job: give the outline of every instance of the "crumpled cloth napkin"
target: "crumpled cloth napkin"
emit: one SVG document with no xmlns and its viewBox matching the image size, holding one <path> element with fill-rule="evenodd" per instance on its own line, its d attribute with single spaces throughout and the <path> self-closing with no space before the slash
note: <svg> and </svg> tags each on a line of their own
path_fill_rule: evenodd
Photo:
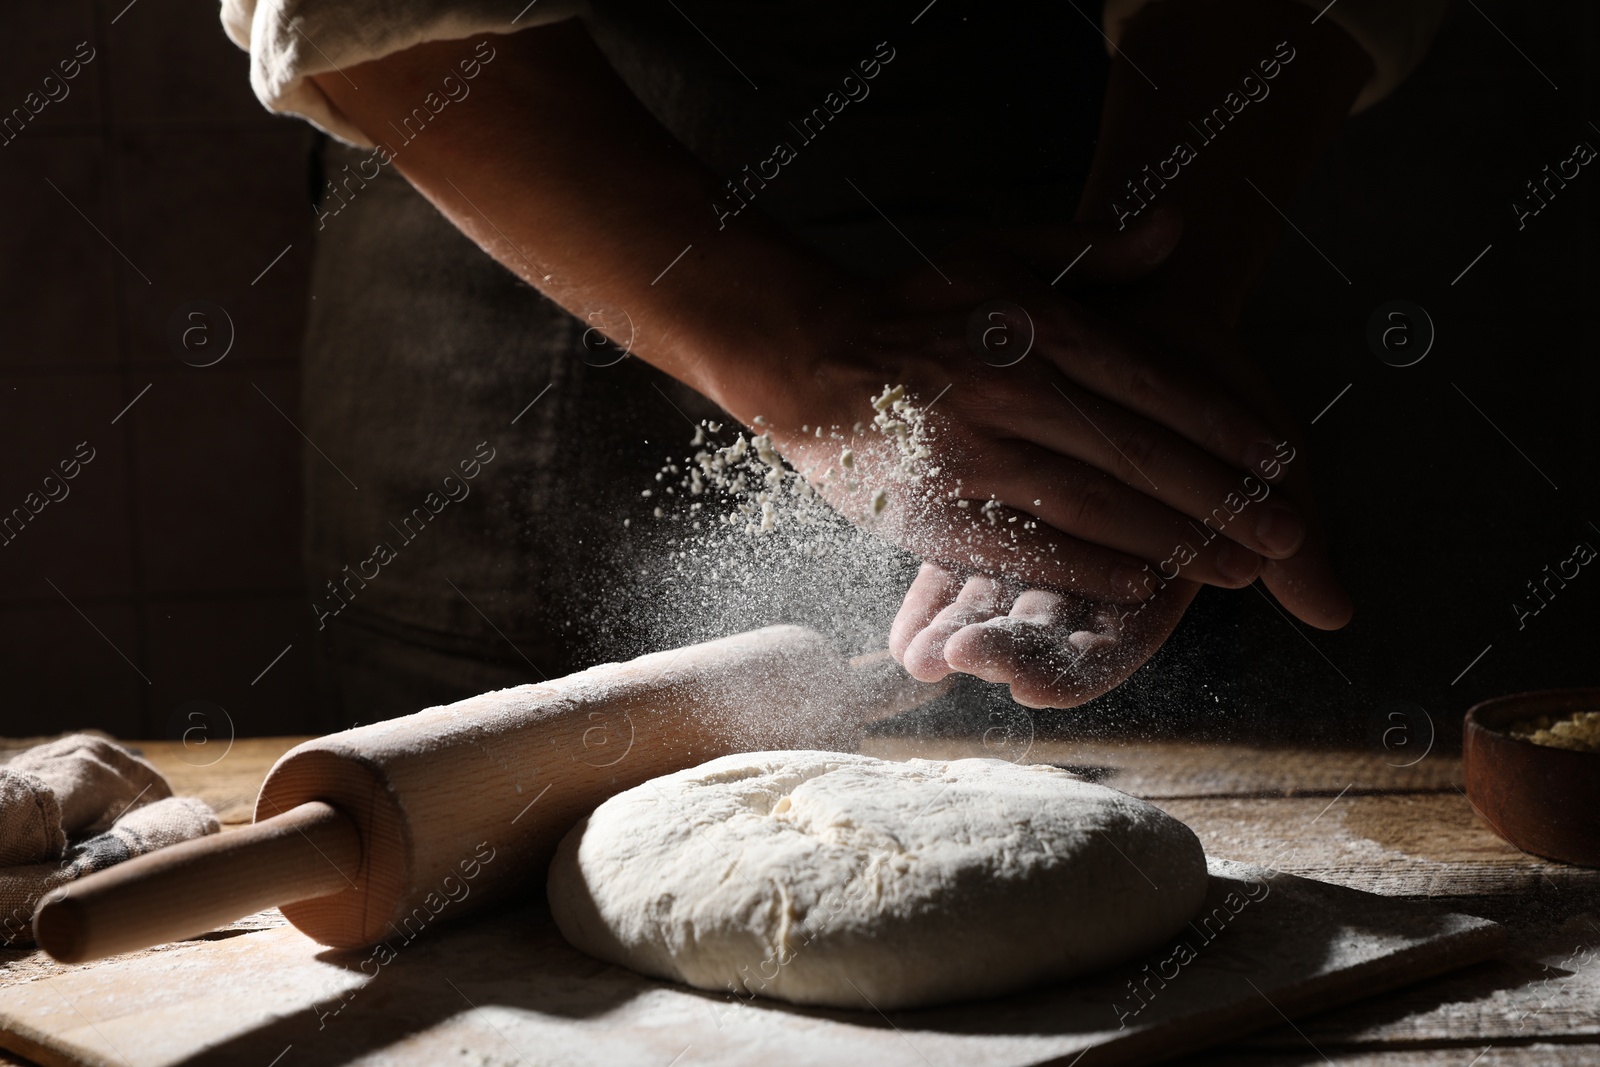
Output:
<svg viewBox="0 0 1600 1067">
<path fill-rule="evenodd" d="M 0 944 L 14 946 L 32 945 L 31 919 L 35 908 L 50 892 L 78 878 L 170 844 L 218 832 L 221 824 L 209 806 L 197 798 L 173 797 L 169 784 L 153 766 L 113 741 L 87 734 L 74 734 L 28 749 L 0 765 Z"/>
</svg>

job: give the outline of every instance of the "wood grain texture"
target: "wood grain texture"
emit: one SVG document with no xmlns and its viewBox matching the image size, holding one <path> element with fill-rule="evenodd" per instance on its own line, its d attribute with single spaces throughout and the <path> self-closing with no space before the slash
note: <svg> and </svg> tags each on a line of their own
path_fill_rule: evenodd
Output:
<svg viewBox="0 0 1600 1067">
<path fill-rule="evenodd" d="M 894 675 L 872 670 L 864 678 L 825 636 L 802 626 L 771 627 L 597 667 L 539 684 L 502 690 L 309 741 L 285 754 L 267 776 L 257 800 L 258 821 L 311 801 L 327 801 L 356 823 L 362 844 L 359 869 L 340 892 L 281 904 L 289 921 L 325 945 L 348 949 L 372 945 L 398 927 L 425 926 L 448 909 L 449 919 L 540 884 L 557 843 L 574 824 L 610 796 L 656 777 L 743 749 L 855 745 L 865 720 L 891 704 L 884 687 L 895 689 Z M 475 879 L 470 893 L 453 902 L 465 881 Z M 910 689 L 919 686 L 895 667 Z"/>
<path fill-rule="evenodd" d="M 1501 957 L 1455 974 L 1302 1020 L 1298 1032 L 1282 1026 L 1250 1040 L 1253 1046 L 1293 1049 L 1310 1039 L 1320 1045 L 1345 1048 L 1402 1047 L 1441 1042 L 1515 1044 L 1553 1040 L 1591 1042 L 1591 1053 L 1600 1063 L 1600 895 L 1550 892 L 1501 904 L 1504 910 L 1483 906 L 1483 900 L 1450 900 L 1450 906 L 1497 914 L 1508 930 L 1508 947 Z"/>
<path fill-rule="evenodd" d="M 1551 864 L 1518 853 L 1475 818 L 1459 791 L 1459 761 L 1436 752 L 1411 769 L 1387 766 L 1383 752 L 1290 750 L 1246 746 L 1084 743 L 1034 738 L 1029 757 L 1045 762 L 1113 769 L 1106 783 L 1151 798 L 1191 824 L 1210 850 L 1358 888 L 1435 898 L 1453 909 L 1484 915 L 1508 925 L 1512 939 L 1504 961 L 1491 961 L 1345 1007 L 1317 1013 L 1295 1023 L 1334 1061 L 1372 1067 L 1465 1067 L 1482 1053 L 1477 1067 L 1517 1064 L 1600 1064 L 1600 951 L 1595 929 L 1600 923 L 1599 872 Z M 176 793 L 201 796 L 226 815 L 246 820 L 266 768 L 302 738 L 239 739 L 223 759 L 196 768 L 197 754 L 175 742 L 140 742 L 146 757 L 172 779 Z M 1281 1024 L 1248 1039 L 1178 1062 L 1214 1067 L 1326 1064 L 1295 1029 Z M 0 986 L 94 969 L 150 955 L 192 950 L 194 941 L 69 970 L 38 953 L 0 951 Z M 862 749 L 877 755 L 940 758 L 987 754 L 980 737 L 916 741 L 869 737 Z M 245 966 L 258 963 L 247 939 L 285 925 L 280 915 L 269 910 L 211 936 L 239 944 Z M 107 973 L 104 988 L 119 989 L 118 979 Z M 348 1014 L 338 1024 L 367 1025 Z"/>
<path fill-rule="evenodd" d="M 258 790 L 271 767 L 292 747 L 311 738 L 301 737 L 276 737 L 208 740 L 205 745 L 186 744 L 178 741 L 139 742 L 134 745 L 168 780 L 175 795 L 200 797 L 211 806 L 225 827 L 252 822 Z"/>
<path fill-rule="evenodd" d="M 1166 742 L 1117 744 L 1033 738 L 1022 761 L 1092 769 L 1102 783 L 1150 799 L 1177 797 L 1278 797 L 1335 795 L 1347 789 L 1353 794 L 1448 791 L 1462 786 L 1459 757 L 1435 753 L 1412 767 L 1394 766 L 1388 753 L 1356 750 L 1335 752 Z M 259 786 L 272 766 L 286 752 L 310 737 L 239 738 L 224 753 L 210 752 L 174 741 L 137 742 L 136 748 L 170 780 L 175 794 L 198 796 L 210 803 L 225 824 L 250 822 Z M 985 747 L 981 738 L 907 738 L 868 736 L 859 747 L 863 753 L 888 759 L 994 757 L 997 750 Z"/>
<path fill-rule="evenodd" d="M 1216 796 L 1331 796 L 1347 790 L 1353 793 L 1441 791 L 1462 785 L 1460 757 L 1435 752 L 1412 764 L 1417 754 L 1375 749 L 1332 752 L 1299 749 L 1129 740 L 1121 743 L 1062 737 L 1027 733 L 1033 728 L 1021 719 L 1005 722 L 993 737 L 912 737 L 868 735 L 860 751 L 886 759 L 991 757 L 1031 763 L 1049 763 L 1085 772 L 1096 781 L 1147 799 Z"/>
<path fill-rule="evenodd" d="M 1464 795 L 1452 790 L 1436 793 L 1275 799 L 1270 801 L 1252 798 L 1185 798 L 1156 800 L 1157 804 L 1195 829 L 1208 853 L 1235 857 L 1326 881 L 1388 895 L 1427 897 L 1503 896 L 1557 890 L 1579 893 L 1600 890 L 1600 871 L 1557 864 L 1524 854 L 1495 835 L 1474 813 Z"/>
<path fill-rule="evenodd" d="M 40 950 L 0 949 L 0 988 L 41 979 L 86 972 L 113 960 L 136 958 L 147 952 L 165 951 L 176 946 L 208 940 L 221 940 L 288 926 L 287 921 L 275 907 L 242 918 L 196 938 L 114 956 L 78 965 L 60 963 Z"/>
<path fill-rule="evenodd" d="M 1331 1047 L 1315 1049 L 1302 1041 L 1302 1051 L 1269 1052 L 1247 1051 L 1230 1048 L 1173 1061 L 1174 1066 L 1191 1067 L 1324 1067 L 1332 1061 L 1342 1067 L 1514 1067 L 1593 1067 L 1600 1062 L 1600 1050 L 1589 1044 L 1518 1043 L 1449 1045 L 1433 1048 L 1413 1049 L 1361 1048 L 1350 1049 Z"/>
<path fill-rule="evenodd" d="M 346 890 L 362 860 L 362 841 L 355 822 L 327 803 L 312 801 L 229 834 L 184 841 L 111 868 L 44 899 L 33 920 L 37 945 L 62 962 L 79 963 L 205 933 L 244 914 Z"/>
<path fill-rule="evenodd" d="M 306 741 L 285 754 L 269 771 L 256 799 L 256 823 L 247 831 L 190 841 L 86 876 L 39 909 L 35 931 L 41 947 L 74 963 L 188 934 L 275 902 L 294 925 L 325 945 L 349 950 L 374 944 L 394 929 L 428 925 L 449 906 L 450 919 L 541 883 L 555 846 L 571 826 L 607 798 L 650 779 L 729 753 L 755 749 L 854 746 L 867 723 L 894 714 L 940 692 L 911 678 L 885 654 L 847 659 L 826 636 L 800 626 L 778 625 L 592 668 L 542 683 L 509 688 Z M 328 818 L 314 824 L 335 835 L 324 841 L 310 823 L 277 833 L 269 827 L 315 806 Z M 220 761 L 230 753 L 222 738 L 185 751 Z M 465 894 L 463 885 L 490 867 L 494 867 Z"/>
<path fill-rule="evenodd" d="M 123 958 L 88 971 L 12 988 L 0 1003 L 1 1040 L 48 1065 L 261 1064 L 291 1045 L 299 1064 L 388 1063 L 430 1065 L 462 1058 L 481 1064 L 549 1063 L 661 1067 L 679 1058 L 700 1065 L 875 1063 L 884 1067 L 917 1067 L 925 1063 L 982 1063 L 1005 1067 L 1066 1063 L 1088 1050 L 1097 1065 L 1147 1063 L 1273 1023 L 1280 1015 L 1370 994 L 1495 952 L 1503 935 L 1498 925 L 1416 903 L 1392 901 L 1242 865 L 1212 860 L 1210 890 L 1195 929 L 1152 954 L 1075 982 L 1002 999 L 882 1015 L 864 1000 L 859 1011 L 803 1009 L 759 999 L 745 1001 L 651 980 L 586 957 L 563 942 L 541 902 L 416 940 L 397 937 L 379 953 L 329 954 L 291 928 Z"/>
</svg>

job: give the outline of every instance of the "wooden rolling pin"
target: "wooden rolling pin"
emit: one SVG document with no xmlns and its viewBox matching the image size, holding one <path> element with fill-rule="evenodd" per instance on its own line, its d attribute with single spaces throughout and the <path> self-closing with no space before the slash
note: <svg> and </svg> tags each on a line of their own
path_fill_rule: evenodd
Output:
<svg viewBox="0 0 1600 1067">
<path fill-rule="evenodd" d="M 262 785 L 253 826 L 165 848 L 79 880 L 44 901 L 33 919 L 37 943 L 62 962 L 79 962 L 193 936 L 275 904 L 298 929 L 329 947 L 358 948 L 396 937 L 408 939 L 438 919 L 453 919 L 509 894 L 539 892 L 552 851 L 568 829 L 606 798 L 642 782 L 731 752 L 794 747 L 853 749 L 863 723 L 916 706 L 941 690 L 911 680 L 884 652 L 847 662 L 821 634 L 796 626 L 778 626 L 587 670 L 550 682 L 498 691 L 302 743 L 281 757 Z"/>
</svg>

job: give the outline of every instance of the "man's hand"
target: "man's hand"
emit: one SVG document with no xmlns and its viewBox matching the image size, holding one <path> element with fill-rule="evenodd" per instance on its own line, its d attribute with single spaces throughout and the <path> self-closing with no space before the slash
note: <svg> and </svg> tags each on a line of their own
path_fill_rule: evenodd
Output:
<svg viewBox="0 0 1600 1067">
<path fill-rule="evenodd" d="M 1255 507 L 1245 520 L 1221 524 L 1216 517 L 1225 500 L 1270 493 L 1257 468 L 1279 451 L 1283 436 L 1229 394 L 1109 321 L 1031 279 L 1018 262 L 975 247 L 942 257 L 948 281 L 925 270 L 891 288 L 847 301 L 837 315 L 819 321 L 817 354 L 793 395 L 754 410 L 778 447 L 841 511 L 915 554 L 961 573 L 984 572 L 1108 601 L 1135 602 L 1152 572 L 1236 589 L 1254 580 L 1266 560 L 1287 559 L 1299 549 L 1306 527 L 1294 508 L 1275 501 Z M 1077 267 L 1082 277 L 1121 282 L 1148 272 L 1170 251 L 1177 229 L 1158 215 L 1148 225 L 1094 238 L 1094 253 Z M 867 427 L 874 414 L 867 401 L 888 385 L 902 385 L 925 406 L 938 399 L 928 417 L 930 456 L 903 473 L 895 443 Z M 1031 326 L 1031 352 L 1013 365 L 994 367 L 969 346 L 973 310 L 1002 292 L 1022 302 L 1028 321 L 1012 324 L 1018 333 Z M 1080 237 L 1069 258 L 1091 243 Z M 1030 338 L 1016 338 L 1017 355 Z"/>
<path fill-rule="evenodd" d="M 1015 701 L 1030 707 L 1073 707 L 1111 690 L 1143 665 L 1168 637 L 1199 589 L 1189 575 L 1173 580 L 1173 566 L 1144 572 L 1137 606 L 978 575 L 969 567 L 954 570 L 926 563 L 905 598 L 890 635 L 890 650 L 913 677 L 932 682 L 954 671 L 1009 685 Z M 1187 543 L 1200 544 L 1234 524 L 1260 524 L 1266 502 L 1290 498 L 1310 522 L 1300 549 L 1288 557 L 1266 560 L 1259 576 L 1263 585 L 1295 616 L 1312 625 L 1331 630 L 1348 622 L 1352 604 L 1333 573 L 1311 495 L 1306 459 L 1299 434 L 1291 429 L 1284 444 L 1288 451 L 1261 471 L 1251 497 L 1232 496 L 1237 512 L 1221 507 L 1210 524 L 1182 531 Z M 1145 323 L 1170 357 L 1206 370 L 1219 384 L 1276 416 L 1278 425 L 1292 426 L 1257 369 L 1223 325 L 1160 306 L 1156 295 L 1125 293 L 1100 299 L 1102 310 L 1126 323 Z"/>
<path fill-rule="evenodd" d="M 394 164 L 456 224 L 508 267 L 584 321 L 631 322 L 633 353 L 699 390 L 750 427 L 760 415 L 780 452 L 820 482 L 831 468 L 824 495 L 882 534 L 918 554 L 965 569 L 983 569 L 1108 600 L 1133 601 L 1144 568 L 1170 559 L 1174 536 L 1198 522 L 1281 437 L 1276 429 L 1194 373 L 1162 363 L 1105 319 L 1057 295 L 1014 261 L 975 253 L 946 260 L 948 279 L 927 271 L 888 288 L 866 285 L 816 257 L 754 211 L 725 226 L 713 210 L 720 183 L 644 110 L 575 21 L 492 39 L 497 53 L 465 98 L 395 152 Z M 437 41 L 315 81 L 351 121 L 378 140 L 455 64 L 466 43 Z M 903 385 L 927 405 L 948 388 L 934 412 L 937 473 L 904 487 L 888 476 L 895 460 L 862 446 L 859 467 L 845 478 L 841 442 L 826 435 L 872 421 L 869 399 L 888 385 Z M 1268 534 L 1242 522 L 1179 566 L 1194 580 L 1236 587 L 1254 579 L 1265 558 L 1285 558 L 1298 548 L 1305 523 L 1288 508 Z M 994 295 L 1019 301 L 1033 317 L 1035 351 L 1015 367 L 990 367 L 967 346 L 968 321 L 978 305 Z M 1076 270 L 1115 281 L 1149 271 L 1172 246 L 1152 215 L 1152 224 L 1101 242 Z M 888 492 L 884 509 L 851 495 L 874 487 Z"/>
<path fill-rule="evenodd" d="M 1027 589 L 979 574 L 965 580 L 937 565 L 924 564 L 905 598 L 890 634 L 890 651 L 913 677 L 932 683 L 954 671 L 1009 685 L 1013 700 L 1032 708 L 1067 708 L 1082 704 L 1116 687 L 1148 659 L 1168 637 L 1199 588 L 1193 582 L 1171 582 L 1144 603 L 1131 607 L 1044 589 Z"/>
<path fill-rule="evenodd" d="M 1287 0 L 1192 0 L 1183 4 L 1148 4 L 1127 27 L 1111 74 L 1097 155 L 1077 217 L 1084 226 L 1146 221 L 1153 213 L 1181 214 L 1187 223 L 1181 245 L 1150 276 L 1078 297 L 1096 311 L 1145 338 L 1168 372 L 1187 370 L 1261 414 L 1284 432 L 1292 453 L 1271 502 L 1291 501 L 1306 524 L 1297 552 L 1265 561 L 1259 577 L 1287 610 L 1311 625 L 1332 630 L 1347 623 L 1353 606 L 1332 573 L 1311 496 L 1303 442 L 1262 374 L 1234 340 L 1234 324 L 1282 225 L 1276 204 L 1287 203 L 1339 126 L 1371 68 L 1370 60 L 1345 32 Z M 1027 589 L 927 566 L 905 598 L 890 644 L 911 674 L 930 680 L 954 669 L 1010 684 L 1017 701 L 1034 706 L 1073 706 L 1115 686 L 1147 659 L 1171 631 L 1195 593 L 1194 586 L 1172 581 L 1149 585 L 1150 599 L 1137 614 L 1082 601 L 1048 588 Z M 1083 242 L 1071 229 L 1031 228 L 989 235 L 1047 278 Z M 1246 75 L 1255 78 L 1258 96 L 1264 69 L 1275 71 L 1269 95 L 1245 106 L 1212 143 L 1190 123 L 1223 103 Z M 1172 180 L 1151 180 L 1148 167 L 1172 155 L 1174 143 L 1188 144 L 1197 154 Z M 1261 521 L 1268 511 L 1251 503 L 1227 523 Z M 1262 60 L 1293 53 L 1293 67 Z"/>
</svg>

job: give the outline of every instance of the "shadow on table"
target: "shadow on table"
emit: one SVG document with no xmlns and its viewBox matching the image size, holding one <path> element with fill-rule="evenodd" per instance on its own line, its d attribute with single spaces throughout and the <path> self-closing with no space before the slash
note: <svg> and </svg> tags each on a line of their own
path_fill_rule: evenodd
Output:
<svg viewBox="0 0 1600 1067">
<path fill-rule="evenodd" d="M 1600 926 L 1592 917 L 1600 906 L 1600 891 L 1552 891 L 1533 898 L 1525 894 L 1438 901 L 1505 924 L 1509 945 L 1499 957 L 1377 997 L 1318 1014 L 1299 1023 L 1300 1035 L 1283 1026 L 1280 1033 L 1264 1033 L 1254 1044 L 1288 1048 L 1309 1039 L 1319 1045 L 1336 1045 L 1358 1034 L 1369 1044 L 1386 1029 L 1403 1024 L 1407 1033 L 1418 1029 L 1417 1018 L 1432 1015 L 1448 1020 L 1468 1006 L 1474 1016 L 1500 1019 L 1500 1038 L 1493 1032 L 1482 1036 L 1513 1044 L 1567 1037 L 1573 1008 L 1593 1014 L 1585 999 L 1585 974 L 1592 975 L 1600 955 Z"/>
<path fill-rule="evenodd" d="M 372 950 L 318 952 L 316 959 L 368 977 L 367 983 L 239 1035 L 182 1062 L 190 1064 L 250 1064 L 260 1067 L 292 1045 L 294 1065 L 343 1064 L 361 1055 L 392 1046 L 465 1013 L 492 1005 L 574 1020 L 602 1015 L 639 995 L 642 978 L 584 955 L 564 942 L 541 899 L 536 904 L 501 910 L 437 931 L 429 931 L 410 942 L 399 936 L 388 942 L 393 955 L 377 954 Z"/>
<path fill-rule="evenodd" d="M 246 1063 L 259 1066 L 292 1045 L 295 1064 L 336 1064 L 398 1045 L 448 1021 L 492 1006 L 574 1024 L 574 1039 L 603 1033 L 593 1023 L 646 994 L 669 992 L 682 1000 L 668 1012 L 678 1033 L 693 1030 L 697 1046 L 732 1046 L 756 1032 L 744 1028 L 811 1019 L 844 1040 L 850 1030 L 895 1030 L 936 1046 L 965 1038 L 1039 1036 L 1063 1038 L 1061 1044 L 1111 1043 L 1123 1054 L 1199 1047 L 1279 1022 L 1279 1009 L 1294 1014 L 1367 996 L 1469 960 L 1439 949 L 1443 936 L 1459 934 L 1459 919 L 1425 906 L 1380 898 L 1247 866 L 1214 861 L 1207 901 L 1188 929 L 1156 952 L 1076 981 L 1001 999 L 890 1013 L 805 1008 L 764 1000 L 746 1001 L 657 981 L 591 959 L 565 944 L 542 902 L 472 922 L 402 948 L 375 978 L 351 993 L 246 1032 L 186 1062 L 193 1064 Z M 368 955 L 329 952 L 318 958 L 355 970 Z M 493 1019 L 479 1014 L 485 1038 L 497 1042 Z"/>
</svg>

